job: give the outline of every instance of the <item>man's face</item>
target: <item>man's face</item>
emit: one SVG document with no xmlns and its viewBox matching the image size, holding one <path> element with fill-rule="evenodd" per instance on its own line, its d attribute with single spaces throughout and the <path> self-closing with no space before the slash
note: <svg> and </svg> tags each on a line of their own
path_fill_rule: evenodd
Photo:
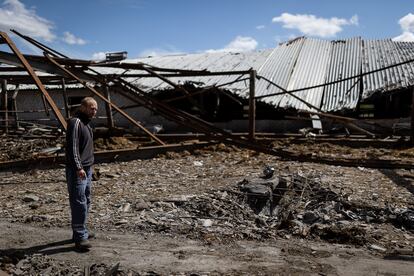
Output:
<svg viewBox="0 0 414 276">
<path fill-rule="evenodd" d="M 85 106 L 84 112 L 90 119 L 96 116 L 96 115 L 98 108 L 97 103 L 95 102 L 88 102 L 86 108 Z"/>
</svg>

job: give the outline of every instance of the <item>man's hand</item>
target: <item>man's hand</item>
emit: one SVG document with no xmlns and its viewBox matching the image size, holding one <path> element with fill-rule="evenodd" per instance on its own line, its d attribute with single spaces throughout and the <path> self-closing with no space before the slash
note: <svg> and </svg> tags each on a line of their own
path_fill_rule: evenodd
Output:
<svg viewBox="0 0 414 276">
<path fill-rule="evenodd" d="M 77 171 L 78 177 L 81 179 L 85 179 L 86 177 L 86 172 L 82 169 L 81 169 Z"/>
</svg>

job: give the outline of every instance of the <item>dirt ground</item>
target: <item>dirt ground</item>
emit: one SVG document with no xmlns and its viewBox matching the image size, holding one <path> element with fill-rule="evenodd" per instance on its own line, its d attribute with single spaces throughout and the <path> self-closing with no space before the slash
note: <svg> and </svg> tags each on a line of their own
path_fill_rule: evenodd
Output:
<svg viewBox="0 0 414 276">
<path fill-rule="evenodd" d="M 93 242 L 94 248 L 88 253 L 74 252 L 70 237 L 69 212 L 64 169 L 36 170 L 23 173 L 1 173 L 0 189 L 0 270 L 16 275 L 83 275 L 86 268 L 93 275 L 105 275 L 112 267 L 115 275 L 346 275 L 411 275 L 414 270 L 414 171 L 406 170 L 367 169 L 361 164 L 356 168 L 282 161 L 275 157 L 220 144 L 192 152 L 168 153 L 152 159 L 96 165 L 95 169 L 100 178 L 93 182 L 93 201 L 88 225 L 99 235 Z M 359 148 L 316 143 L 298 144 L 284 141 L 274 143 L 294 151 L 300 150 L 312 154 L 348 155 L 414 161 L 411 148 Z M 276 184 L 270 195 L 260 196 L 245 191 L 250 183 Z M 266 165 L 275 168 L 274 177 L 263 179 L 263 169 Z"/>
</svg>

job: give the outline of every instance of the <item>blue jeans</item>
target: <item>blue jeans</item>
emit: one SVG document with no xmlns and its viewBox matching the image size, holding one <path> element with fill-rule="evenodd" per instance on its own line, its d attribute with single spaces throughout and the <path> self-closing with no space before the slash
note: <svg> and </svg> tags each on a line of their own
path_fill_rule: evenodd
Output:
<svg viewBox="0 0 414 276">
<path fill-rule="evenodd" d="M 73 240 L 77 242 L 88 239 L 88 232 L 86 226 L 88 214 L 89 209 L 91 200 L 91 191 L 92 171 L 92 167 L 85 167 L 86 178 L 80 179 L 77 174 L 77 170 L 73 168 L 66 166 L 66 172 L 67 186 L 68 188 L 72 222 L 71 222 L 73 233 Z"/>
</svg>

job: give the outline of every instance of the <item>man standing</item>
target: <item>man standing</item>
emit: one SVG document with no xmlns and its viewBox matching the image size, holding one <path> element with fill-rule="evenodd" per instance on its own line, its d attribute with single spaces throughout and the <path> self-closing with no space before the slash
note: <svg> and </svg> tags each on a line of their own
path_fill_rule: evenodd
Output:
<svg viewBox="0 0 414 276">
<path fill-rule="evenodd" d="M 92 97 L 85 97 L 81 102 L 80 110 L 74 117 L 69 120 L 66 136 L 66 176 L 68 188 L 71 213 L 73 235 L 73 239 L 76 249 L 83 251 L 88 250 L 92 246 L 87 239 L 91 237 L 86 227 L 87 218 L 90 205 L 92 170 L 92 166 L 94 162 L 93 143 L 93 133 L 89 123 L 92 118 L 97 114 L 97 103 Z"/>
</svg>

